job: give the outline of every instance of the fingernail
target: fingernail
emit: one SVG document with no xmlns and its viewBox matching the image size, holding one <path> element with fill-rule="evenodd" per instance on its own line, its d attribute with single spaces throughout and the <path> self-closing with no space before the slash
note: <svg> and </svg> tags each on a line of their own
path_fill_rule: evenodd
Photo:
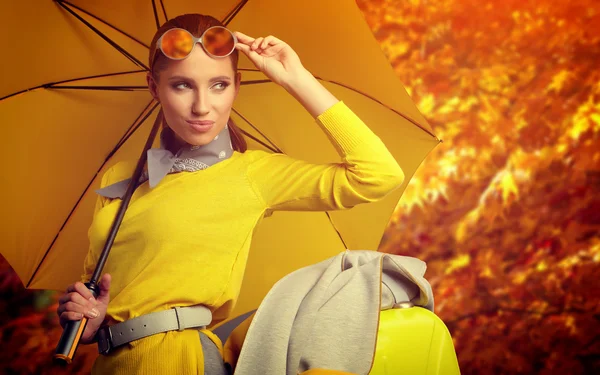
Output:
<svg viewBox="0 0 600 375">
<path fill-rule="evenodd" d="M 97 304 L 97 303 L 94 297 L 89 297 L 91 298 L 87 299 L 95 305 Z"/>
<path fill-rule="evenodd" d="M 96 308 L 92 308 L 92 309 L 88 311 L 88 315 L 92 317 L 93 318 L 95 318 L 99 316 L 99 312 Z"/>
</svg>

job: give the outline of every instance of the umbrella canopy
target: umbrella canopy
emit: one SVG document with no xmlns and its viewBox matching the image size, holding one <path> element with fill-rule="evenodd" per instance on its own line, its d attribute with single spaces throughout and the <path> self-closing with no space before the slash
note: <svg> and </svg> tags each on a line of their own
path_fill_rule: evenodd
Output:
<svg viewBox="0 0 600 375">
<path fill-rule="evenodd" d="M 290 44 L 298 53 L 305 67 L 321 80 L 328 89 L 347 104 L 385 143 L 403 168 L 406 178 L 403 186 L 379 202 L 335 212 L 278 212 L 263 221 L 255 233 L 237 311 L 242 312 L 256 307 L 273 283 L 286 274 L 300 267 L 320 261 L 346 249 L 377 249 L 387 223 L 406 185 L 424 158 L 439 142 L 395 75 L 355 3 L 350 0 L 304 0 L 300 1 L 248 0 L 191 1 L 187 0 L 87 0 L 26 2 L 10 0 L 1 5 L 0 19 L 4 32 L 0 35 L 4 52 L 0 64 L 0 119 L 5 132 L 1 155 L 3 162 L 0 189 L 4 199 L 0 243 L 2 253 L 28 288 L 60 290 L 79 279 L 88 246 L 87 234 L 96 198 L 95 190 L 104 171 L 120 160 L 138 158 L 157 111 L 145 83 L 148 47 L 156 28 L 167 19 L 183 13 L 208 14 L 224 21 L 230 28 L 254 37 L 274 35 Z M 304 108 L 280 87 L 270 81 L 241 53 L 242 86 L 234 107 L 233 121 L 248 134 L 249 147 L 281 152 L 311 162 L 339 162 L 339 157 L 327 138 Z"/>
</svg>

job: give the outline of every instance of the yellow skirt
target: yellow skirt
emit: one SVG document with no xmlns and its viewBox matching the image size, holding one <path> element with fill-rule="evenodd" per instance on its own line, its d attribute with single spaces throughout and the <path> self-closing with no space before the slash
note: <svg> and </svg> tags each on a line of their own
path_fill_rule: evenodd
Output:
<svg viewBox="0 0 600 375">
<path fill-rule="evenodd" d="M 221 363 L 216 367 L 224 370 L 217 370 L 215 375 L 225 373 L 222 361 L 223 349 L 222 344 L 218 337 L 208 330 L 196 330 L 190 329 L 182 331 L 170 331 L 153 335 L 124 345 L 108 355 L 98 355 L 92 369 L 92 375 L 157 375 L 176 374 L 180 375 L 205 374 L 205 361 L 200 334 L 206 335 L 214 345 L 219 352 Z M 215 369 L 215 359 L 211 358 L 210 366 Z M 216 371 L 211 371 L 205 375 L 210 375 Z"/>
</svg>

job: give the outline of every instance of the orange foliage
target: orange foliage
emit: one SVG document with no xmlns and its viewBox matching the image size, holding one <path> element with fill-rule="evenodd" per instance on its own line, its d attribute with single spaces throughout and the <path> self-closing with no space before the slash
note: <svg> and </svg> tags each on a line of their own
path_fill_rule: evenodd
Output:
<svg viewBox="0 0 600 375">
<path fill-rule="evenodd" d="M 358 2 L 383 49 L 401 79 L 443 143 L 434 150 L 411 181 L 386 232 L 381 251 L 415 256 L 427 261 L 437 303 L 435 312 L 446 322 L 453 335 L 463 374 L 579 374 L 600 372 L 600 290 L 594 286 L 600 278 L 600 82 L 600 4 L 587 0 L 566 2 L 449 0 L 431 1 L 362 0 Z"/>
</svg>

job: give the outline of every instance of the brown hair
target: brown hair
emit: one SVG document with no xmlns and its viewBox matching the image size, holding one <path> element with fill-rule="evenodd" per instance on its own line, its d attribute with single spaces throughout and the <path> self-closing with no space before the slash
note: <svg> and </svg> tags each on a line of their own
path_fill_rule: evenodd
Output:
<svg viewBox="0 0 600 375">
<path fill-rule="evenodd" d="M 218 20 L 210 16 L 198 14 L 184 14 L 169 20 L 160 27 L 155 34 L 150 45 L 149 58 L 149 66 L 153 78 L 158 82 L 160 71 L 165 69 L 170 60 L 157 47 L 157 40 L 168 30 L 174 28 L 181 28 L 187 30 L 193 35 L 198 38 L 209 28 L 215 26 L 226 26 Z M 247 149 L 247 144 L 240 130 L 230 117 L 228 123 L 228 127 L 232 143 L 233 149 L 239 152 L 245 152 Z M 234 50 L 229 57 L 232 63 L 234 74 L 237 74 L 237 68 L 239 56 L 238 50 Z M 166 126 L 165 121 L 162 126 Z"/>
</svg>

